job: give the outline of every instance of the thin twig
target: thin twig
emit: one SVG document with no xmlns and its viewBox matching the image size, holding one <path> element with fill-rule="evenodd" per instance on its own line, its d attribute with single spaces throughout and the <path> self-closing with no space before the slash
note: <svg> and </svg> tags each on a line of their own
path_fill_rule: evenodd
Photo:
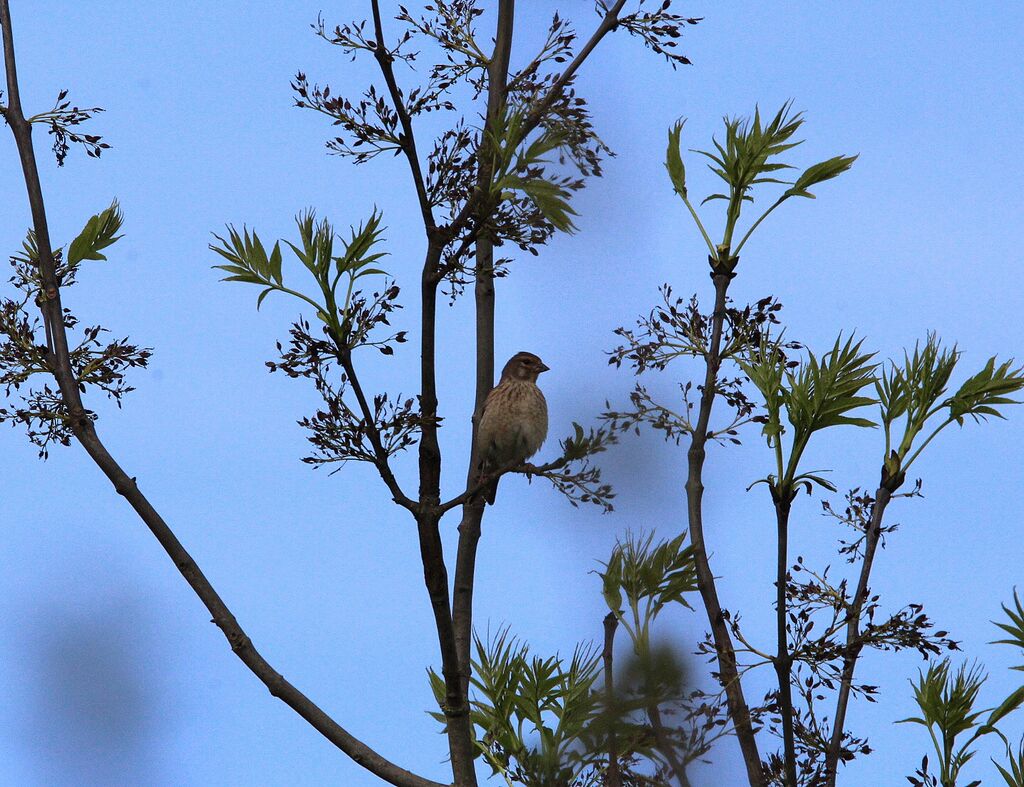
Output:
<svg viewBox="0 0 1024 787">
<path fill-rule="evenodd" d="M 336 343 L 337 357 L 348 378 L 359 405 L 370 442 L 374 452 L 375 464 L 382 479 L 392 494 L 394 501 L 414 514 L 419 511 L 416 502 L 407 497 L 402 490 L 390 467 L 388 455 L 384 448 L 373 416 L 353 365 L 350 351 L 340 348 L 336 339 L 332 337 Z"/>
</svg>

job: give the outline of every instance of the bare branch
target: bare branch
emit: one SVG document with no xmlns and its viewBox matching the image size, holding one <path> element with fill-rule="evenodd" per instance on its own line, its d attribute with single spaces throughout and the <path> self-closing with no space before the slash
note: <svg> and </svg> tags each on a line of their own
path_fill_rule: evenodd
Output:
<svg viewBox="0 0 1024 787">
<path fill-rule="evenodd" d="M 375 456 L 375 464 L 381 477 L 391 492 L 395 502 L 415 514 L 419 510 L 416 502 L 407 497 L 402 490 L 390 467 L 388 453 L 384 447 L 373 415 L 362 389 L 351 358 L 351 354 L 336 337 L 333 337 L 338 352 L 337 357 L 348 377 L 359 406 Z"/>
</svg>

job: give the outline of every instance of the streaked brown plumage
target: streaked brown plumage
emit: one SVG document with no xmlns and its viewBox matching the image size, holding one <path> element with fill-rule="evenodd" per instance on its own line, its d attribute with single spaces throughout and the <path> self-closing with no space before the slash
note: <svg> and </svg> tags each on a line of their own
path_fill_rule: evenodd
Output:
<svg viewBox="0 0 1024 787">
<path fill-rule="evenodd" d="M 477 432 L 477 454 L 482 474 L 497 472 L 509 466 L 524 462 L 539 450 L 547 435 L 548 421 L 546 400 L 536 383 L 539 375 L 549 369 L 538 356 L 528 352 L 519 352 L 506 363 L 497 386 L 491 390 L 485 401 Z M 494 502 L 498 478 L 484 492 L 488 504 Z"/>
</svg>

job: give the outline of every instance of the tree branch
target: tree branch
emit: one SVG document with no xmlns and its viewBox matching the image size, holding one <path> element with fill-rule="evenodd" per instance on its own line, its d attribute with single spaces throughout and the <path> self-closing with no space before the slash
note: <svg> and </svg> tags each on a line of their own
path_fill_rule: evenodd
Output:
<svg viewBox="0 0 1024 787">
<path fill-rule="evenodd" d="M 494 324 L 495 306 L 493 264 L 493 246 L 491 239 L 482 234 L 475 234 L 476 246 L 475 286 L 476 352 L 476 373 L 475 402 L 469 464 L 467 472 L 467 490 L 480 485 L 476 447 L 477 429 L 486 398 L 493 386 L 494 368 Z M 455 633 L 463 688 L 467 693 L 472 670 L 471 658 L 473 597 L 476 558 L 485 502 L 479 495 L 467 496 L 459 532 L 452 611 L 456 629 Z M 515 14 L 514 0 L 499 0 L 494 49 L 487 68 L 488 84 L 485 129 L 493 129 L 504 111 Z M 493 176 L 488 138 L 485 133 L 482 137 L 476 190 L 464 207 L 479 206 L 479 196 L 488 191 Z M 483 226 L 485 217 L 477 216 L 477 227 Z"/>
<path fill-rule="evenodd" d="M 37 245 L 44 299 L 41 308 L 50 339 L 48 363 L 59 386 L 73 432 L 92 459 L 147 526 L 204 605 L 238 657 L 268 689 L 272 695 L 282 700 L 319 732 L 356 762 L 385 781 L 398 787 L 444 787 L 439 783 L 425 779 L 392 763 L 355 738 L 280 674 L 263 658 L 191 556 L 140 490 L 134 478 L 128 476 L 105 448 L 85 410 L 71 365 L 43 198 L 31 138 L 31 124 L 25 119 L 20 102 L 9 0 L 0 0 L 0 16 L 9 102 L 5 115 L 16 141 L 29 199 Z"/>
<path fill-rule="evenodd" d="M 712 277 L 716 292 L 711 341 L 705 358 L 706 370 L 697 423 L 691 437 L 691 444 L 688 451 L 688 477 L 686 485 L 690 541 L 693 547 L 698 586 L 709 620 L 719 665 L 719 678 L 725 690 L 728 707 L 743 757 L 751 787 L 764 787 L 765 781 L 749 711 L 743 693 L 737 668 L 735 651 L 718 597 L 713 573 L 710 567 L 703 531 L 702 508 L 703 485 L 702 475 L 710 416 L 714 401 L 719 367 L 727 290 L 732 274 L 728 266 L 718 267 L 719 261 L 712 257 Z"/>
<path fill-rule="evenodd" d="M 589 40 L 562 73 L 524 121 L 521 127 L 520 139 L 517 144 L 527 137 L 543 119 L 544 115 L 589 56 L 604 37 L 618 26 L 618 15 L 627 0 L 617 0 L 614 6 L 605 14 Z M 457 235 L 464 225 L 476 216 L 480 207 L 479 203 L 484 192 L 479 187 L 465 204 L 460 212 L 447 228 L 451 236 Z M 506 62 L 505 68 L 507 84 L 507 73 L 508 67 Z M 502 0 L 513 4 L 515 0 Z"/>
<path fill-rule="evenodd" d="M 786 784 L 796 787 L 796 760 L 791 676 L 792 656 L 789 651 L 787 629 L 788 532 L 791 499 L 785 499 L 789 494 L 788 489 L 778 490 L 772 486 L 772 495 L 775 506 L 777 522 L 777 579 L 776 608 L 777 650 L 773 662 L 778 679 L 779 693 L 779 709 L 783 727 L 784 763 Z"/>
<path fill-rule="evenodd" d="M 383 75 L 394 107 L 402 127 L 401 145 L 409 164 L 428 239 L 437 231 L 431 205 L 427 193 L 416 146 L 412 122 L 396 80 L 393 67 L 394 59 L 387 48 L 385 42 L 379 5 L 379 0 L 371 0 L 376 45 L 374 54 Z"/>
<path fill-rule="evenodd" d="M 421 280 L 421 391 L 420 402 L 423 419 L 419 449 L 419 469 L 420 479 L 417 524 L 424 578 L 435 619 L 446 691 L 444 708 L 453 776 L 458 787 L 476 787 L 474 737 L 468 702 L 468 690 L 463 684 L 450 598 L 448 576 L 439 529 L 440 515 L 439 510 L 442 460 L 438 438 L 436 376 L 436 301 L 438 282 L 433 274 L 440 261 L 441 245 L 432 238 L 428 243 Z"/>
<path fill-rule="evenodd" d="M 868 591 L 868 584 L 875 554 L 882 532 L 881 528 L 885 510 L 892 497 L 892 492 L 884 482 L 876 491 L 870 524 L 866 535 L 865 552 L 856 590 L 848 615 L 846 643 L 843 652 L 843 668 L 831 738 L 826 750 L 825 767 L 826 787 L 834 787 L 836 783 L 845 723 L 856 664 L 863 646 L 860 640 L 860 618 Z"/>
<path fill-rule="evenodd" d="M 546 112 L 571 80 L 587 58 L 605 36 L 617 27 L 619 22 L 618 15 L 627 0 L 618 0 L 604 16 L 591 37 L 554 83 L 546 95 L 526 118 L 523 125 L 523 137 L 529 134 L 540 122 Z"/>
<path fill-rule="evenodd" d="M 618 703 L 615 696 L 613 662 L 614 639 L 619 620 L 614 612 L 609 612 L 603 620 L 604 632 L 604 641 L 602 653 L 604 677 L 605 706 L 607 715 L 607 744 L 608 764 L 605 774 L 603 787 L 622 787 L 622 777 L 620 772 L 618 742 L 615 728 L 619 718 Z"/>
<path fill-rule="evenodd" d="M 338 360 L 348 377 L 356 396 L 376 459 L 374 463 L 382 479 L 392 494 L 394 501 L 414 514 L 418 511 L 416 502 L 407 497 L 402 490 L 390 467 L 388 455 L 384 448 L 371 411 L 355 371 L 349 350 L 342 349 L 336 338 L 331 336 L 336 346 Z"/>
</svg>

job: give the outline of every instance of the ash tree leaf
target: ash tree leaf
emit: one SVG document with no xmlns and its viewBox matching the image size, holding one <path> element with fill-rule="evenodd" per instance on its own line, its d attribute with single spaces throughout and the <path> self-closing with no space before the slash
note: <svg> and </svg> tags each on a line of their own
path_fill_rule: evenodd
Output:
<svg viewBox="0 0 1024 787">
<path fill-rule="evenodd" d="M 1007 396 L 1024 388 L 1024 367 L 1013 368 L 1013 358 L 996 367 L 996 359 L 994 355 L 988 361 L 983 369 L 963 383 L 961 387 L 948 401 L 951 418 L 962 426 L 965 416 L 971 416 L 975 421 L 986 420 L 989 416 L 1004 418 L 997 408 L 998 405 L 1017 404 L 1021 402 Z"/>
<path fill-rule="evenodd" d="M 121 236 L 116 234 L 123 224 L 123 215 L 116 199 L 108 208 L 90 218 L 83 229 L 69 246 L 67 256 L 67 263 L 70 267 L 74 267 L 83 260 L 107 260 L 100 251 L 116 242 Z"/>
<path fill-rule="evenodd" d="M 1019 708 L 1024 702 L 1024 686 L 1020 686 L 1013 692 L 996 708 L 991 712 L 985 724 L 991 727 L 1003 718 Z"/>
<path fill-rule="evenodd" d="M 858 157 L 857 155 L 851 156 L 839 155 L 808 167 L 797 179 L 789 189 L 784 192 L 783 198 L 795 197 L 816 198 L 813 194 L 808 191 L 809 188 L 820 183 L 834 178 L 850 169 Z"/>
<path fill-rule="evenodd" d="M 680 120 L 671 127 L 668 132 L 668 142 L 665 165 L 676 193 L 686 200 L 687 192 L 685 178 L 685 169 L 682 159 L 680 148 L 680 139 L 685 120 Z"/>
</svg>

